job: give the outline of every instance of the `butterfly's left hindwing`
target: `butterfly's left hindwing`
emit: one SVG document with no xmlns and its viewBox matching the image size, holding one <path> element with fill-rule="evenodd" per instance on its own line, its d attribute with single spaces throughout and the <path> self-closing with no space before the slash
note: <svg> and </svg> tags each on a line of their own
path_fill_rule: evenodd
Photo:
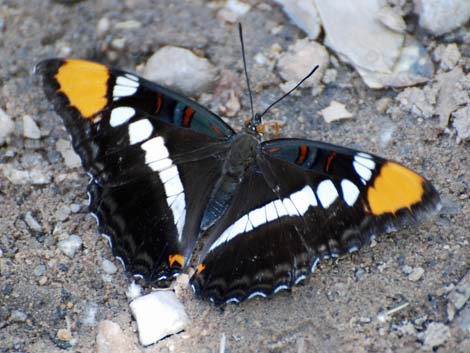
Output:
<svg viewBox="0 0 470 353">
<path fill-rule="evenodd" d="M 47 96 L 63 119 L 71 135 L 74 148 L 81 158 L 84 168 L 92 177 L 88 190 L 91 198 L 90 209 L 98 219 L 100 232 L 110 239 L 115 255 L 121 257 L 130 273 L 139 274 L 152 281 L 162 280 L 171 277 L 187 265 L 199 234 L 199 224 L 212 186 L 220 176 L 222 167 L 220 161 L 226 155 L 228 139 L 234 132 L 217 116 L 190 100 L 155 84 L 129 73 L 92 62 L 72 59 L 49 59 L 38 64 L 37 70 L 43 77 L 44 88 Z"/>
<path fill-rule="evenodd" d="M 421 215 L 438 207 L 439 197 L 436 191 L 427 180 L 399 164 L 360 151 L 309 140 L 285 139 L 265 142 L 259 146 L 256 167 L 248 173 L 232 206 L 218 225 L 212 229 L 209 241 L 202 253 L 201 263 L 191 281 L 196 292 L 217 303 L 232 301 L 238 302 L 253 296 L 266 296 L 290 287 L 305 278 L 307 274 L 313 271 L 319 259 L 339 256 L 357 250 L 370 241 L 371 237 L 405 224 L 419 220 Z M 264 195 L 258 201 L 255 196 L 247 199 L 244 195 Z"/>
</svg>

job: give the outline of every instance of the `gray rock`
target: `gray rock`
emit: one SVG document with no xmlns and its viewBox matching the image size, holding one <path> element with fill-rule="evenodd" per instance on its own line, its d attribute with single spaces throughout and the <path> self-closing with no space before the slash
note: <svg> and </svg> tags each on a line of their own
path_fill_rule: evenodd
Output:
<svg viewBox="0 0 470 353">
<path fill-rule="evenodd" d="M 416 282 L 421 279 L 424 274 L 425 270 L 421 267 L 415 267 L 412 271 L 408 276 L 408 279 L 411 281 Z"/>
<path fill-rule="evenodd" d="M 113 322 L 109 320 L 102 320 L 98 325 L 96 340 L 96 353 L 137 353 L 141 351 L 135 346 L 130 338 L 126 336 L 118 324 Z"/>
<path fill-rule="evenodd" d="M 43 276 L 47 271 L 47 267 L 45 265 L 41 264 L 41 265 L 36 266 L 33 271 L 33 274 L 37 277 Z"/>
<path fill-rule="evenodd" d="M 179 332 L 183 330 L 190 324 L 190 320 L 186 313 L 182 304 L 176 297 L 175 292 L 162 290 L 153 292 L 149 294 L 138 298 L 131 302 L 130 306 L 132 313 L 136 320 L 139 333 L 139 339 L 142 345 L 146 346 L 154 343 L 165 337 Z"/>
<path fill-rule="evenodd" d="M 442 323 L 435 322 L 430 323 L 425 332 L 424 332 L 418 336 L 423 340 L 423 348 L 426 350 L 431 350 L 435 347 L 437 347 L 441 345 L 450 338 L 450 331 L 449 327 Z"/>
<path fill-rule="evenodd" d="M 117 272 L 117 268 L 115 264 L 112 262 L 106 259 L 105 258 L 102 262 L 102 268 L 105 273 L 109 274 L 113 274 Z"/>
<path fill-rule="evenodd" d="M 51 180 L 51 176 L 44 174 L 41 170 L 37 169 L 27 170 L 21 170 L 17 169 L 11 164 L 0 165 L 0 170 L 2 170 L 5 177 L 12 183 L 16 185 L 22 185 L 29 184 L 40 185 L 49 184 Z"/>
<path fill-rule="evenodd" d="M 289 47 L 288 51 L 282 54 L 278 60 L 277 67 L 281 76 L 286 82 L 281 88 L 286 92 L 288 91 L 297 84 L 313 69 L 315 65 L 319 66 L 318 70 L 308 79 L 302 84 L 302 87 L 318 87 L 325 71 L 329 63 L 329 54 L 325 47 L 318 43 L 307 39 L 302 39 L 297 41 Z"/>
<path fill-rule="evenodd" d="M 328 107 L 327 107 L 323 109 L 319 112 L 323 117 L 325 121 L 325 122 L 330 123 L 340 120 L 349 119 L 353 117 L 353 114 L 352 114 L 347 110 L 345 105 L 336 101 L 333 100 Z"/>
<path fill-rule="evenodd" d="M 43 231 L 42 227 L 39 222 L 35 219 L 31 212 L 27 211 L 24 217 L 24 220 L 30 229 L 38 233 Z"/>
<path fill-rule="evenodd" d="M 452 44 L 446 45 L 440 44 L 434 51 L 433 56 L 436 61 L 440 62 L 440 68 L 447 71 L 455 67 L 459 62 L 461 58 L 461 54 L 458 47 L 455 43 L 450 43 Z"/>
<path fill-rule="evenodd" d="M 23 312 L 19 310 L 13 310 L 10 316 L 10 320 L 13 322 L 16 322 L 21 323 L 26 321 L 27 319 L 27 315 Z"/>
<path fill-rule="evenodd" d="M 198 96 L 210 88 L 216 77 L 216 69 L 207 59 L 199 57 L 194 54 L 189 50 L 182 48 L 171 46 L 165 46 L 152 55 L 147 62 L 144 69 L 143 76 L 148 79 L 156 82 L 189 96 Z"/>
<path fill-rule="evenodd" d="M 435 90 L 439 92 L 437 99 L 435 112 L 439 115 L 439 125 L 443 128 L 448 126 L 449 120 L 451 113 L 463 106 L 467 105 L 469 100 L 469 95 L 466 90 L 466 85 L 467 83 L 465 75 L 460 67 L 456 67 L 448 72 L 438 74 L 436 77 Z"/>
<path fill-rule="evenodd" d="M 448 300 L 447 313 L 449 321 L 452 321 L 455 315 L 458 310 L 462 309 L 465 304 L 470 298 L 470 272 L 467 272 L 466 274 L 449 294 L 448 296 Z"/>
<path fill-rule="evenodd" d="M 70 141 L 65 140 L 63 139 L 59 139 L 56 143 L 55 147 L 56 149 L 61 155 L 67 167 L 72 168 L 80 167 L 81 165 L 81 161 L 79 156 L 74 151 L 71 145 Z"/>
<path fill-rule="evenodd" d="M 73 258 L 82 245 L 82 239 L 77 235 L 71 235 L 67 238 L 69 239 L 62 240 L 58 242 L 58 248 L 67 256 L 71 258 Z"/>
<path fill-rule="evenodd" d="M 217 19 L 230 23 L 235 23 L 239 21 L 241 17 L 245 15 L 251 9 L 251 5 L 242 1 L 236 0 L 229 0 L 225 3 L 224 7 L 217 12 Z"/>
<path fill-rule="evenodd" d="M 459 142 L 470 139 L 470 105 L 468 105 L 459 109 L 452 114 L 453 120 L 453 125 L 457 132 L 457 137 Z"/>
<path fill-rule="evenodd" d="M 96 318 L 98 311 L 99 307 L 96 303 L 90 302 L 92 303 L 86 303 L 86 304 L 81 317 L 81 323 L 86 326 L 92 327 L 96 325 Z"/>
<path fill-rule="evenodd" d="M 378 0 L 365 0 L 358 2 L 351 1 L 347 2 L 340 0 L 315 0 L 325 33 L 325 45 L 333 50 L 344 60 L 350 63 L 358 72 L 366 84 L 371 88 L 396 87 L 402 87 L 424 82 L 430 79 L 434 72 L 433 65 L 424 47 L 411 36 L 404 33 L 397 32 L 402 26 L 397 14 L 390 18 L 392 10 L 384 11 L 384 1 Z M 394 27 L 393 31 L 390 27 Z"/>
<path fill-rule="evenodd" d="M 128 287 L 128 289 L 126 292 L 127 299 L 131 301 L 141 296 L 142 292 L 142 287 L 134 281 L 131 281 L 131 282 Z"/>
<path fill-rule="evenodd" d="M 0 107 L 0 146 L 4 144 L 8 141 L 9 137 L 13 132 L 15 126 L 13 121 L 9 115 L 3 110 Z"/>
<path fill-rule="evenodd" d="M 294 24 L 301 29 L 307 34 L 309 38 L 313 40 L 317 38 L 320 32 L 321 27 L 321 23 L 319 15 L 313 0 L 273 0 L 277 3 L 283 6 L 283 10 L 289 17 Z"/>
<path fill-rule="evenodd" d="M 32 139 L 40 139 L 41 135 L 39 127 L 37 125 L 33 119 L 28 115 L 24 115 L 23 118 L 23 133 L 24 137 Z"/>
<path fill-rule="evenodd" d="M 63 221 L 67 220 L 71 212 L 71 210 L 69 206 L 67 205 L 61 205 L 56 211 L 54 215 L 56 220 L 59 221 L 63 222 Z"/>
<path fill-rule="evenodd" d="M 415 11 L 419 17 L 419 22 L 420 26 L 435 35 L 441 35 L 458 28 L 466 22 L 467 22 L 470 17 L 470 6 L 468 0 L 414 0 L 415 6 Z"/>
</svg>

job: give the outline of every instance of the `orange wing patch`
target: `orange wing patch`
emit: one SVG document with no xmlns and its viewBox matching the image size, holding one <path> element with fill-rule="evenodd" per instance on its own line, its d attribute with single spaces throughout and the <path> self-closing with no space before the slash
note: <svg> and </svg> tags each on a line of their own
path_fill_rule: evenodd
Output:
<svg viewBox="0 0 470 353">
<path fill-rule="evenodd" d="M 168 259 L 170 268 L 172 268 L 176 262 L 180 267 L 182 267 L 184 266 L 184 256 L 180 254 L 172 254 L 171 256 L 170 254 Z"/>
<path fill-rule="evenodd" d="M 198 275 L 204 270 L 206 266 L 202 263 L 200 264 L 199 264 L 196 271 L 196 275 Z"/>
<path fill-rule="evenodd" d="M 68 98 L 70 105 L 76 108 L 84 118 L 90 118 L 104 108 L 108 102 L 107 96 L 108 86 L 109 72 L 107 67 L 103 65 L 87 61 L 74 59 L 67 59 L 60 67 L 55 77 L 60 87 L 59 91 L 63 93 Z"/>
<path fill-rule="evenodd" d="M 368 192 L 368 200 L 371 212 L 375 215 L 380 215 L 386 213 L 394 213 L 403 208 L 411 209 L 411 206 L 422 201 L 424 190 L 424 179 L 420 176 L 412 171 L 394 162 L 387 162 L 380 168 L 380 174 L 375 178 L 373 186 L 369 187 Z"/>
</svg>

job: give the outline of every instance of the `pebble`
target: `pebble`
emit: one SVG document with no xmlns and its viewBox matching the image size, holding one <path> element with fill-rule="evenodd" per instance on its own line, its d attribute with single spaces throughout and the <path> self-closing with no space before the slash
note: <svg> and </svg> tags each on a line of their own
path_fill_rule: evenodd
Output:
<svg viewBox="0 0 470 353">
<path fill-rule="evenodd" d="M 81 319 L 81 323 L 86 326 L 92 327 L 96 325 L 96 316 L 98 312 L 98 306 L 97 304 L 92 302 L 93 303 L 87 303 L 83 311 Z"/>
<path fill-rule="evenodd" d="M 462 309 L 467 302 L 469 301 L 470 297 L 470 270 L 459 282 L 455 287 L 448 295 L 447 313 L 449 321 L 453 320 L 457 311 Z"/>
<path fill-rule="evenodd" d="M 73 258 L 83 243 L 81 237 L 77 235 L 70 235 L 68 239 L 62 240 L 58 242 L 58 248 L 67 256 L 71 258 Z"/>
<path fill-rule="evenodd" d="M 138 21 L 134 20 L 125 20 L 127 21 L 122 21 L 115 24 L 114 29 L 118 30 L 122 30 L 126 31 L 140 28 L 142 27 L 142 23 Z"/>
<path fill-rule="evenodd" d="M 68 219 L 69 215 L 70 215 L 71 211 L 70 207 L 67 205 L 61 205 L 56 211 L 54 215 L 56 220 L 62 222 Z"/>
<path fill-rule="evenodd" d="M 0 146 L 4 144 L 9 140 L 9 136 L 13 133 L 14 129 L 15 126 L 13 121 L 9 115 L 2 109 L 0 107 Z"/>
<path fill-rule="evenodd" d="M 38 281 L 38 283 L 41 287 L 42 286 L 46 285 L 48 281 L 48 277 L 46 276 L 41 276 Z"/>
<path fill-rule="evenodd" d="M 336 101 L 333 100 L 328 107 L 327 107 L 323 109 L 319 112 L 323 117 L 326 122 L 329 123 L 340 120 L 349 119 L 353 117 L 353 115 L 347 110 L 345 105 Z"/>
<path fill-rule="evenodd" d="M 428 118 L 432 117 L 435 113 L 434 107 L 433 102 L 434 104 L 435 97 L 426 94 L 426 91 L 423 89 L 415 87 L 407 88 L 398 94 L 395 99 L 398 101 L 400 109 L 403 111 L 411 113 L 414 116 L 420 118 Z"/>
<path fill-rule="evenodd" d="M 423 345 L 425 350 L 434 350 L 432 349 L 441 345 L 450 338 L 450 331 L 449 327 L 442 323 L 436 322 L 432 322 L 427 327 L 426 331 L 418 336 L 423 340 Z"/>
<path fill-rule="evenodd" d="M 130 338 L 126 336 L 118 324 L 113 322 L 109 320 L 102 320 L 98 325 L 96 339 L 96 353 L 137 353 L 141 351 L 135 346 Z"/>
<path fill-rule="evenodd" d="M 80 157 L 76 154 L 71 145 L 70 141 L 62 139 L 60 139 L 56 142 L 55 146 L 56 150 L 60 153 L 67 167 L 72 168 L 80 167 L 81 166 L 81 162 Z"/>
<path fill-rule="evenodd" d="M 319 67 L 316 72 L 302 84 L 302 87 L 315 87 L 319 86 L 324 73 L 329 63 L 329 54 L 325 47 L 318 43 L 307 39 L 302 39 L 297 41 L 289 47 L 288 51 L 282 54 L 278 60 L 277 67 L 281 76 L 286 82 L 281 87 L 285 93 L 298 84 L 317 64 Z"/>
<path fill-rule="evenodd" d="M 65 329 L 59 329 L 57 332 L 57 338 L 61 341 L 68 342 L 72 340 L 72 335 L 70 331 L 71 330 Z"/>
<path fill-rule="evenodd" d="M 364 269 L 360 268 L 356 270 L 355 275 L 357 281 L 359 281 L 363 279 L 363 278 L 366 273 Z"/>
<path fill-rule="evenodd" d="M 177 298 L 173 291 L 156 291 L 136 299 L 129 304 L 133 315 L 136 320 L 139 333 L 139 339 L 142 345 L 147 346 L 156 342 L 169 335 L 177 333 L 183 330 L 190 324 L 190 320 L 186 313 L 182 304 Z"/>
<path fill-rule="evenodd" d="M 26 321 L 27 319 L 27 315 L 23 312 L 19 310 L 13 310 L 11 313 L 10 317 L 10 321 L 15 322 L 21 323 Z"/>
<path fill-rule="evenodd" d="M 283 6 L 283 11 L 287 14 L 293 23 L 307 34 L 309 38 L 313 40 L 317 38 L 320 32 L 321 28 L 321 22 L 319 14 L 315 6 L 314 1 L 308 0 L 275 0 L 275 2 Z"/>
<path fill-rule="evenodd" d="M 43 276 L 46 272 L 47 271 L 47 267 L 45 265 L 41 264 L 41 265 L 36 266 L 33 271 L 33 274 L 37 277 Z"/>
<path fill-rule="evenodd" d="M 460 67 L 456 67 L 448 72 L 444 72 L 436 75 L 435 85 L 433 86 L 438 93 L 435 111 L 439 116 L 439 123 L 440 127 L 444 128 L 448 126 L 450 115 L 455 111 L 461 107 L 467 105 L 468 101 L 468 94 L 465 88 L 465 83 L 460 82 L 465 76 L 465 75 Z"/>
<path fill-rule="evenodd" d="M 117 272 L 117 268 L 115 264 L 107 259 L 104 259 L 102 262 L 102 268 L 105 273 L 110 274 L 114 274 Z"/>
<path fill-rule="evenodd" d="M 408 276 L 408 279 L 411 281 L 415 282 L 421 279 L 424 274 L 425 270 L 421 267 L 415 267 L 412 271 Z"/>
<path fill-rule="evenodd" d="M 436 61 L 440 62 L 440 68 L 444 70 L 444 71 L 448 71 L 456 66 L 459 62 L 461 58 L 461 54 L 458 47 L 455 43 L 450 43 L 452 44 L 446 45 L 440 44 L 434 51 L 433 56 Z"/>
<path fill-rule="evenodd" d="M 402 268 L 402 270 L 405 274 L 409 275 L 413 270 L 413 268 L 412 267 L 408 265 L 404 265 Z"/>
<path fill-rule="evenodd" d="M 5 177 L 12 183 L 16 185 L 26 185 L 24 184 L 42 185 L 49 184 L 51 180 L 51 176 L 44 174 L 41 170 L 37 169 L 27 170 L 20 170 L 16 168 L 11 164 L 0 165 L 2 171 Z"/>
<path fill-rule="evenodd" d="M 470 8 L 468 0 L 414 0 L 415 6 L 415 11 L 419 17 L 419 25 L 431 33 L 438 36 L 458 28 L 470 19 Z"/>
<path fill-rule="evenodd" d="M 470 105 L 461 108 L 452 113 L 453 121 L 453 125 L 457 132 L 457 138 L 458 142 L 464 141 L 470 139 Z"/>
<path fill-rule="evenodd" d="M 388 6 L 384 6 L 376 13 L 377 19 L 389 29 L 399 33 L 404 33 L 406 29 L 406 24 L 402 16 L 395 11 L 395 10 Z"/>
<path fill-rule="evenodd" d="M 144 77 L 150 80 L 155 81 L 165 86 L 173 89 L 188 96 L 198 96 L 210 88 L 214 82 L 216 77 L 216 69 L 207 59 L 197 56 L 189 50 L 182 48 L 171 46 L 165 46 L 153 54 L 146 63 L 143 74 Z"/>
<path fill-rule="evenodd" d="M 23 133 L 24 137 L 32 139 L 40 139 L 41 135 L 40 130 L 36 123 L 32 118 L 32 117 L 28 115 L 24 115 L 23 118 Z"/>
<path fill-rule="evenodd" d="M 377 111 L 382 114 L 384 114 L 390 106 L 392 102 L 392 99 L 389 97 L 382 97 L 375 102 L 375 106 Z"/>
<path fill-rule="evenodd" d="M 251 9 L 251 5 L 242 1 L 236 0 L 227 0 L 223 8 L 218 11 L 216 17 L 220 20 L 230 23 L 234 23 L 239 22 L 240 18 L 244 16 Z"/>
<path fill-rule="evenodd" d="M 132 280 L 128 287 L 128 290 L 126 291 L 126 295 L 129 301 L 131 301 L 141 296 L 142 292 L 142 286 L 133 281 Z"/>
<path fill-rule="evenodd" d="M 27 211 L 25 215 L 24 220 L 28 226 L 29 228 L 35 232 L 39 233 L 43 231 L 41 224 L 36 220 L 30 211 Z"/>
<path fill-rule="evenodd" d="M 73 213 L 79 213 L 81 209 L 81 205 L 79 204 L 74 203 L 70 205 L 70 211 Z"/>
<path fill-rule="evenodd" d="M 102 38 L 109 32 L 110 26 L 110 22 L 109 18 L 105 17 L 103 17 L 99 19 L 99 20 L 96 27 L 96 36 L 101 39 Z"/>
</svg>

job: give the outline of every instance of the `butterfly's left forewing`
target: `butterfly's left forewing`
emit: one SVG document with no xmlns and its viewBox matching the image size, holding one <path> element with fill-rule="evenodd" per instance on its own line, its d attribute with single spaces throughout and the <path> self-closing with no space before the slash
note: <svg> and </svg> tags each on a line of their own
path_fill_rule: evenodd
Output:
<svg viewBox="0 0 470 353">
<path fill-rule="evenodd" d="M 130 273 L 139 274 L 152 281 L 164 280 L 179 272 L 189 261 L 199 233 L 199 225 L 208 196 L 221 173 L 221 163 L 227 151 L 229 138 L 234 133 L 220 118 L 192 101 L 174 92 L 129 73 L 89 61 L 70 59 L 49 59 L 38 64 L 37 70 L 43 77 L 44 90 L 47 96 L 63 119 L 67 129 L 71 135 L 74 148 L 81 158 L 84 168 L 92 177 L 88 189 L 91 198 L 90 209 L 98 218 L 100 232 L 110 238 L 114 253 L 122 259 Z"/>
</svg>

